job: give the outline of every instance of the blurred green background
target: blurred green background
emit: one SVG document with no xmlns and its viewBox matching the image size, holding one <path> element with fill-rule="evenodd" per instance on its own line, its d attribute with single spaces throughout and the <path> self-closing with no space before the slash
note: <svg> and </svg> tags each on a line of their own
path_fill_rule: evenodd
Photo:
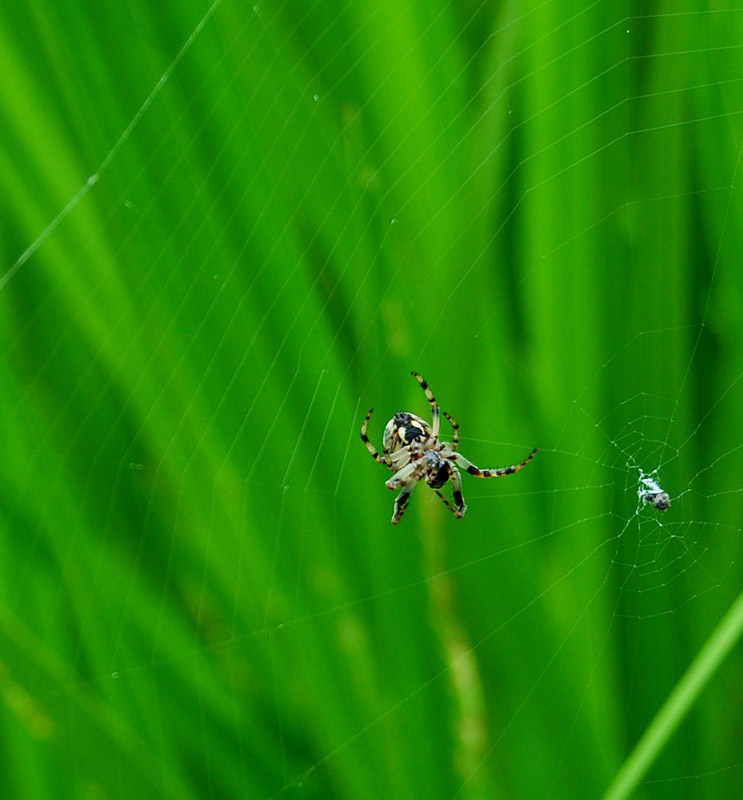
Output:
<svg viewBox="0 0 743 800">
<path fill-rule="evenodd" d="M 9 798 L 592 798 L 600 795 L 739 590 L 743 440 L 743 292 L 740 159 L 743 142 L 743 6 L 730 3 L 378 1 L 90 3 L 37 1 L 0 10 L 0 343 L 0 795 Z M 461 427 L 461 451 L 481 467 L 507 466 L 540 447 L 532 465 L 501 482 L 463 478 L 469 514 L 458 522 L 424 485 L 398 528 L 390 526 L 393 497 L 357 435 L 366 410 L 375 407 L 369 436 L 380 447 L 384 422 L 396 411 L 430 412 L 410 369 L 420 371 Z M 635 793 L 642 798 L 738 797 L 742 779 L 740 649 L 719 670 Z M 674 505 L 663 514 L 638 502 L 638 479 L 655 468 Z"/>
</svg>

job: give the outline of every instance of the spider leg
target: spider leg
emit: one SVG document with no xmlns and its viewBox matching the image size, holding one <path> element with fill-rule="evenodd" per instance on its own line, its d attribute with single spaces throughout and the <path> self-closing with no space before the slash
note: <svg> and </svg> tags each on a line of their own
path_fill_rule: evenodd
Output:
<svg viewBox="0 0 743 800">
<path fill-rule="evenodd" d="M 393 491 L 402 487 L 412 481 L 414 486 L 420 480 L 420 476 L 416 476 L 420 463 L 420 459 L 409 462 L 395 473 L 391 478 L 387 480 L 385 484 L 387 488 Z"/>
<path fill-rule="evenodd" d="M 435 489 L 436 493 L 456 518 L 462 518 L 465 514 L 467 510 L 467 506 L 463 499 L 462 490 L 461 476 L 458 470 L 454 465 L 447 461 L 447 467 L 452 484 L 452 489 L 453 497 L 456 507 L 450 503 L 444 495 L 439 491 Z"/>
<path fill-rule="evenodd" d="M 413 490 L 417 484 L 417 479 L 405 485 L 395 501 L 394 512 L 391 521 L 393 525 L 397 525 L 402 518 Z"/>
<path fill-rule="evenodd" d="M 456 518 L 461 516 L 457 511 L 457 510 L 442 493 L 438 490 L 434 490 L 438 496 L 452 513 Z"/>
<path fill-rule="evenodd" d="M 421 462 L 417 460 L 409 463 L 404 467 L 396 472 L 394 476 L 387 481 L 385 485 L 391 490 L 395 490 L 402 487 L 402 489 L 395 501 L 394 511 L 391 523 L 397 525 L 401 519 L 406 509 L 410 496 L 415 488 L 420 479 L 418 472 Z"/>
<path fill-rule="evenodd" d="M 434 439 L 438 438 L 440 426 L 440 409 L 434 396 L 424 378 L 413 370 L 411 373 L 418 381 L 425 393 L 432 410 L 432 434 Z"/>
<path fill-rule="evenodd" d="M 469 474 L 477 477 L 484 478 L 500 477 L 510 475 L 520 470 L 529 463 L 537 452 L 536 447 L 526 459 L 518 464 L 503 468 L 482 470 L 473 464 L 458 452 L 453 454 L 450 458 Z"/>
<path fill-rule="evenodd" d="M 442 412 L 452 426 L 453 430 L 452 439 L 452 448 L 455 452 L 458 448 L 459 440 L 459 425 L 457 421 L 449 414 L 445 411 Z"/>
<path fill-rule="evenodd" d="M 389 467 L 387 463 L 380 455 L 368 438 L 367 431 L 369 421 L 373 412 L 372 408 L 366 416 L 361 429 L 361 438 L 373 458 L 379 463 Z"/>
</svg>

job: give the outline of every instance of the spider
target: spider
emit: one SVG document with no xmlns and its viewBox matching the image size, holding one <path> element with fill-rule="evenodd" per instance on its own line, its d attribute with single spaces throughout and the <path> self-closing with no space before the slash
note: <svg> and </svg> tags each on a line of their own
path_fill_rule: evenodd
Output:
<svg viewBox="0 0 743 800">
<path fill-rule="evenodd" d="M 383 438 L 383 457 L 368 439 L 367 430 L 373 409 L 368 412 L 361 428 L 361 439 L 375 460 L 388 467 L 395 473 L 385 484 L 389 490 L 401 490 L 395 502 L 391 523 L 396 525 L 400 522 L 415 486 L 422 480 L 432 488 L 456 518 L 462 518 L 467 510 L 462 493 L 461 476 L 456 464 L 472 475 L 483 478 L 499 477 L 513 474 L 528 464 L 536 454 L 536 447 L 525 460 L 516 465 L 497 469 L 481 470 L 458 452 L 459 436 L 459 424 L 447 412 L 441 410 L 426 382 L 421 375 L 413 371 L 412 375 L 416 378 L 424 391 L 432 410 L 432 426 L 416 414 L 399 411 L 386 425 Z M 440 418 L 441 412 L 453 427 L 452 444 L 439 441 Z M 439 490 L 450 478 L 452 483 L 453 506 Z"/>
<path fill-rule="evenodd" d="M 664 490 L 653 476 L 657 475 L 657 469 L 648 476 L 641 471 L 640 482 L 643 487 L 638 490 L 638 497 L 642 500 L 643 504 L 651 504 L 658 510 L 663 511 L 669 508 L 671 504 L 671 500 L 669 494 Z"/>
</svg>

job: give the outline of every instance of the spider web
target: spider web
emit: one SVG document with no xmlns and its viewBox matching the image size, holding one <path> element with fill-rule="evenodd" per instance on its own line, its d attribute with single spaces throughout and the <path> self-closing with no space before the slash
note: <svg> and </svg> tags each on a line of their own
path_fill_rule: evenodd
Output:
<svg viewBox="0 0 743 800">
<path fill-rule="evenodd" d="M 566 797 L 599 795 L 737 591 L 741 487 L 740 281 L 737 273 L 743 8 L 617 8 L 601 0 L 576 9 L 554 2 L 494 9 L 489 3 L 248 5 L 220 0 L 151 12 L 132 3 L 94 24 L 84 6 L 27 19 L 3 12 L 8 69 L 3 101 L 10 118 L 2 162 L 19 202 L 7 210 L 1 275 L 5 528 L 0 677 L 13 736 L 6 763 L 53 763 L 22 796 L 106 792 L 118 797 Z M 379 448 L 383 423 L 398 410 L 430 415 L 410 369 L 423 374 L 443 407 L 460 422 L 462 453 L 484 469 L 505 466 L 540 448 L 532 464 L 504 481 L 463 478 L 468 515 L 458 523 L 428 488 L 419 485 L 399 529 L 389 525 L 393 499 L 357 436 L 365 412 L 376 407 L 369 435 Z M 736 672 L 730 665 L 699 713 L 653 768 L 644 794 L 730 795 L 743 769 L 728 699 Z M 644 478 L 654 478 L 672 499 L 664 512 L 642 500 Z M 55 43 L 35 70 L 29 66 L 41 40 Z M 83 55 L 75 43 L 91 28 L 93 45 Z M 7 791 L 20 796 L 18 775 L 7 775 Z"/>
</svg>

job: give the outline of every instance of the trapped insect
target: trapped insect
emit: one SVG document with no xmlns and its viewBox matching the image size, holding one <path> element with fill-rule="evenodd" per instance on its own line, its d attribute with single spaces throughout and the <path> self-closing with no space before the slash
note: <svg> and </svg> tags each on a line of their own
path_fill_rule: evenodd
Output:
<svg viewBox="0 0 743 800">
<path fill-rule="evenodd" d="M 668 509 L 672 503 L 669 494 L 664 490 L 653 476 L 657 473 L 654 471 L 648 476 L 641 472 L 640 482 L 641 487 L 638 491 L 638 497 L 642 500 L 644 504 L 651 504 L 657 509 L 662 511 Z"/>
<path fill-rule="evenodd" d="M 459 436 L 459 425 L 447 412 L 441 410 L 426 382 L 418 373 L 412 372 L 424 391 L 432 410 L 432 424 L 409 412 L 398 412 L 386 425 L 383 437 L 383 456 L 380 455 L 367 436 L 367 430 L 373 409 L 368 412 L 361 428 L 361 439 L 375 460 L 388 467 L 395 473 L 385 484 L 389 490 L 401 490 L 395 502 L 391 524 L 399 524 L 415 486 L 422 480 L 436 492 L 455 517 L 462 518 L 467 510 L 462 493 L 461 477 L 457 465 L 473 476 L 484 478 L 499 477 L 513 474 L 528 464 L 536 454 L 536 447 L 522 463 L 504 468 L 481 470 L 458 452 Z M 452 443 L 439 441 L 440 421 L 441 412 L 453 427 Z M 454 506 L 439 491 L 451 478 Z"/>
</svg>

